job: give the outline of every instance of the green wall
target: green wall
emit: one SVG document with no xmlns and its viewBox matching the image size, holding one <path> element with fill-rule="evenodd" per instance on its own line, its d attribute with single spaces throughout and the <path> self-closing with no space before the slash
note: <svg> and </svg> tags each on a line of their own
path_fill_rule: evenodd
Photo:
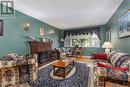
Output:
<svg viewBox="0 0 130 87">
<path fill-rule="evenodd" d="M 117 49 L 121 51 L 130 53 L 130 45 L 129 47 L 130 43 L 130 37 L 127 37 L 119 39 L 118 36 L 118 28 L 119 30 L 118 20 L 129 8 L 130 10 L 130 0 L 124 0 L 123 2 L 114 14 L 111 18 L 107 24 L 108 27 L 111 27 L 111 38 L 112 36 L 111 41 L 114 48 L 115 49 Z"/>
<path fill-rule="evenodd" d="M 28 40 L 28 36 L 32 35 L 33 36 L 37 37 L 38 39 L 39 35 L 39 31 L 40 27 L 43 27 L 45 32 L 45 34 L 44 38 L 51 38 L 49 39 L 53 40 L 53 48 L 58 47 L 60 46 L 59 41 L 61 34 L 60 35 L 61 30 L 58 29 L 47 24 L 40 21 L 36 19 L 26 15 L 18 11 L 15 11 L 15 18 L 10 18 L 4 17 L 6 18 L 0 18 L 0 19 L 4 20 L 4 32 L 3 36 L 0 36 L 0 57 L 1 57 L 9 53 L 15 52 L 16 53 L 21 54 L 19 55 L 24 54 L 28 54 L 29 50 L 28 51 L 28 46 L 27 42 Z M 30 23 L 30 27 L 28 31 L 25 31 L 23 28 L 24 23 L 25 23 L 28 22 Z M 48 33 L 49 29 L 54 29 L 55 31 L 54 35 L 49 35 Z"/>
</svg>

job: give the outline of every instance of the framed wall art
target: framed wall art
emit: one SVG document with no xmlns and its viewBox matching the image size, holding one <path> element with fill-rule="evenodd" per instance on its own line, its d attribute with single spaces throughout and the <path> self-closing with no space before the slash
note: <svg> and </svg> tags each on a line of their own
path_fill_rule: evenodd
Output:
<svg viewBox="0 0 130 87">
<path fill-rule="evenodd" d="M 108 27 L 106 33 L 106 41 L 111 42 L 111 27 Z"/>
<path fill-rule="evenodd" d="M 119 20 L 119 27 L 118 34 L 119 38 L 121 38 L 130 36 L 130 8 Z"/>
<path fill-rule="evenodd" d="M 0 36 L 3 36 L 3 20 L 0 20 Z"/>
<path fill-rule="evenodd" d="M 41 27 L 39 32 L 41 36 L 44 36 L 44 29 L 42 28 Z"/>
</svg>

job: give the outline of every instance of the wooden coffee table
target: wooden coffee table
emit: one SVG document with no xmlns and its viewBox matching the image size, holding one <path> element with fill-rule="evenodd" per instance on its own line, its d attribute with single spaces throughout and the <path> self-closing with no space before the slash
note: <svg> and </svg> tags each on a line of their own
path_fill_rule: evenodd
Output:
<svg viewBox="0 0 130 87">
<path fill-rule="evenodd" d="M 76 60 L 72 58 L 68 58 L 63 60 L 58 60 L 58 61 L 52 64 L 54 70 L 53 75 L 54 73 L 54 77 L 55 75 L 58 76 L 65 78 L 67 74 L 71 71 L 74 66 L 74 60 Z M 62 73 L 58 73 L 57 70 L 58 69 L 62 69 L 64 71 Z M 68 68 L 70 69 L 67 69 Z"/>
</svg>

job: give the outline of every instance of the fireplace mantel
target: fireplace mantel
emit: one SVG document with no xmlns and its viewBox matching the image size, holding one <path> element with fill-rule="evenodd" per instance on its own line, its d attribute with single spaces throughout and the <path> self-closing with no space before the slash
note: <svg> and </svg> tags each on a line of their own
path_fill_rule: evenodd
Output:
<svg viewBox="0 0 130 87">
<path fill-rule="evenodd" d="M 30 46 L 30 53 L 32 54 L 36 54 L 45 52 L 53 50 L 52 49 L 52 42 L 47 42 L 33 41 L 28 41 L 28 42 Z"/>
</svg>

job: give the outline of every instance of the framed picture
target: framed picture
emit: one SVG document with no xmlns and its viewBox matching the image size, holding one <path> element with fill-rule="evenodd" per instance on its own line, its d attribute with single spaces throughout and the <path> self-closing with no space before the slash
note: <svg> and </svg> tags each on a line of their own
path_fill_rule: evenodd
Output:
<svg viewBox="0 0 130 87">
<path fill-rule="evenodd" d="M 0 20 L 0 36 L 3 36 L 3 20 Z"/>
<path fill-rule="evenodd" d="M 130 36 L 130 8 L 119 20 L 119 31 L 118 32 L 119 38 L 127 37 Z"/>
<path fill-rule="evenodd" d="M 111 27 L 108 27 L 106 33 L 106 41 L 112 42 L 111 41 Z"/>
<path fill-rule="evenodd" d="M 44 29 L 42 28 L 40 28 L 40 35 L 43 36 L 44 36 Z"/>
</svg>

